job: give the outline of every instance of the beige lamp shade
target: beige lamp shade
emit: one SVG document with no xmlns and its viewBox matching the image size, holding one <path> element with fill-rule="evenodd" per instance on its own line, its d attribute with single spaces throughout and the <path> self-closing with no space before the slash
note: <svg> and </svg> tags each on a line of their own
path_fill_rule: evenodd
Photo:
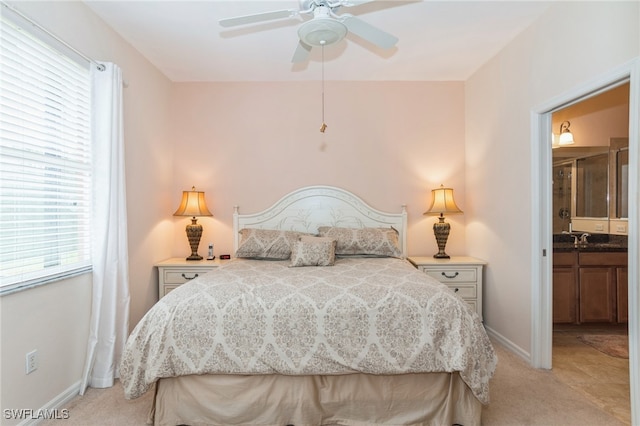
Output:
<svg viewBox="0 0 640 426">
<path fill-rule="evenodd" d="M 182 199 L 180 205 L 174 214 L 174 216 L 189 216 L 193 217 L 200 216 L 212 216 L 212 213 L 209 211 L 205 201 L 205 193 L 202 191 L 196 191 L 194 186 L 191 191 L 183 191 Z"/>
<path fill-rule="evenodd" d="M 445 188 L 442 184 L 440 188 L 432 190 L 432 200 L 431 205 L 428 210 L 423 214 L 428 215 L 438 215 L 458 213 L 463 213 L 456 204 L 454 200 L 453 192 L 453 188 Z"/>
</svg>

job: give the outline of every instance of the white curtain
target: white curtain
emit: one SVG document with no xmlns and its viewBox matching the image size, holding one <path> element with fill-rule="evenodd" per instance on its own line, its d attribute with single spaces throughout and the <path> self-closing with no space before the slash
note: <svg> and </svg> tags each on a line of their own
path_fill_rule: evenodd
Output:
<svg viewBox="0 0 640 426">
<path fill-rule="evenodd" d="M 124 158 L 123 117 L 123 89 L 122 72 L 116 64 L 102 63 L 105 69 L 101 71 L 92 64 L 92 104 L 93 194 L 92 251 L 93 279 L 93 296 L 89 337 L 80 394 L 84 394 L 87 387 L 103 388 L 112 386 L 119 375 L 118 367 L 128 331 L 129 313 L 129 286 Z"/>
</svg>

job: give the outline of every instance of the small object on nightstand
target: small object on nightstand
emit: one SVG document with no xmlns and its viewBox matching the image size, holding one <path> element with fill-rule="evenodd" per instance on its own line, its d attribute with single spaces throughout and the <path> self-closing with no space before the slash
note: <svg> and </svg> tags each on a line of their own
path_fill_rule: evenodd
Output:
<svg viewBox="0 0 640 426">
<path fill-rule="evenodd" d="M 207 260 L 214 260 L 215 258 L 214 254 L 213 253 L 213 243 L 211 243 L 209 244 Z"/>
<path fill-rule="evenodd" d="M 225 255 L 220 255 L 220 259 L 223 260 L 228 260 L 230 259 L 230 255 L 228 254 L 223 254 Z"/>
</svg>

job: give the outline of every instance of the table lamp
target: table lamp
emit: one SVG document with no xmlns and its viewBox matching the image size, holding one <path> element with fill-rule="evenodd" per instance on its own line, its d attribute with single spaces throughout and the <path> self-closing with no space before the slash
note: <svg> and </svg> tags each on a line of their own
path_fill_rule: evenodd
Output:
<svg viewBox="0 0 640 426">
<path fill-rule="evenodd" d="M 186 232 L 191 249 L 191 255 L 186 258 L 186 260 L 202 260 L 203 258 L 197 252 L 202 233 L 203 227 L 197 221 L 197 216 L 213 216 L 206 206 L 204 191 L 196 191 L 194 186 L 191 191 L 183 191 L 182 199 L 180 205 L 173 216 L 192 216 L 191 223 L 186 225 Z"/>
<path fill-rule="evenodd" d="M 437 258 L 442 258 L 447 259 L 451 257 L 445 253 L 445 248 L 450 230 L 450 224 L 444 221 L 444 213 L 449 214 L 462 213 L 454 201 L 453 192 L 453 188 L 446 188 L 441 185 L 440 188 L 432 190 L 432 200 L 430 208 L 423 214 L 428 215 L 439 215 L 439 221 L 433 224 L 433 228 L 438 247 L 439 252 L 432 257 Z"/>
</svg>

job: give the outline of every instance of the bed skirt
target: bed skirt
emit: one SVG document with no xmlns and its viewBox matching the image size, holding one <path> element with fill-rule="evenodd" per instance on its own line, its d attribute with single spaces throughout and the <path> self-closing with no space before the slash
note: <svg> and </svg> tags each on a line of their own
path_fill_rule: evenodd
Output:
<svg viewBox="0 0 640 426">
<path fill-rule="evenodd" d="M 366 426 L 373 425 L 480 425 L 482 405 L 473 394 L 457 373 L 424 373 L 426 374 L 380 375 L 356 374 L 332 376 L 294 376 L 272 375 L 245 376 L 237 375 L 195 375 L 161 379 L 156 383 L 156 396 L 150 415 L 150 423 L 157 425 L 189 425 L 193 426 L 228 425 L 284 425 L 307 426 L 332 425 Z"/>
</svg>

